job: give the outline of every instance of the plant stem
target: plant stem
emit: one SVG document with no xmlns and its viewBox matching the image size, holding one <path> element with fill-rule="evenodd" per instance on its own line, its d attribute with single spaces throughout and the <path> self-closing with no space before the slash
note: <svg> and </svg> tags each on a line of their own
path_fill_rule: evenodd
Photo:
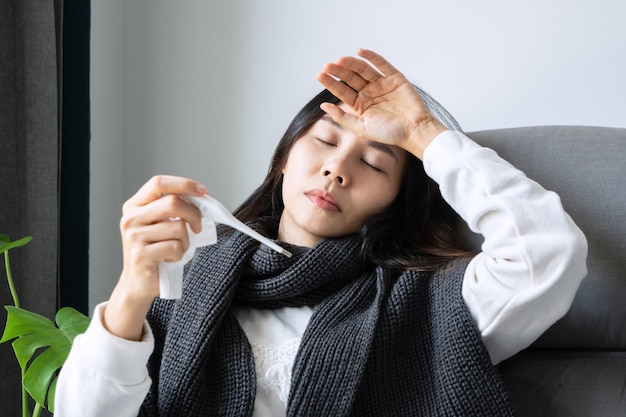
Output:
<svg viewBox="0 0 626 417">
<path fill-rule="evenodd" d="M 15 307 L 20 308 L 20 303 L 15 287 L 12 277 L 9 258 L 9 252 L 8 250 L 4 252 L 5 260 L 5 266 L 7 278 L 8 283 Z"/>
<path fill-rule="evenodd" d="M 37 401 L 34 407 L 32 417 L 39 417 L 41 413 L 42 407 Z"/>
<path fill-rule="evenodd" d="M 5 267 L 7 278 L 7 280 L 14 304 L 15 307 L 20 308 L 20 303 L 12 277 L 12 272 L 11 272 L 9 256 L 9 252 L 7 249 L 4 253 L 5 263 Z M 21 391 L 22 405 L 22 417 L 30 417 L 28 408 L 29 404 L 29 396 L 25 388 L 22 383 Z M 21 373 L 21 380 L 23 381 L 25 372 L 22 368 Z"/>
<path fill-rule="evenodd" d="M 21 384 L 22 386 L 21 392 L 22 396 L 22 417 L 29 417 L 29 396 L 23 384 Z M 25 372 L 24 370 L 21 371 L 22 380 L 23 382 Z"/>
</svg>

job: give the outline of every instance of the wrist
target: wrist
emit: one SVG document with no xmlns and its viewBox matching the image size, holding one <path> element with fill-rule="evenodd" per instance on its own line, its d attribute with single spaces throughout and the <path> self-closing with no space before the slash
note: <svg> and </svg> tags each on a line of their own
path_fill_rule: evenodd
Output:
<svg viewBox="0 0 626 417">
<path fill-rule="evenodd" d="M 145 319 L 152 303 L 153 299 L 139 298 L 134 297 L 128 292 L 118 283 L 113 292 L 109 301 L 106 306 L 102 316 L 105 329 L 114 335 L 129 340 L 138 341 L 142 339 Z"/>
<path fill-rule="evenodd" d="M 449 129 L 436 119 L 432 117 L 432 119 L 422 122 L 414 128 L 407 139 L 405 150 L 411 153 L 421 160 L 423 159 L 424 152 L 430 143 L 440 134 Z"/>
</svg>

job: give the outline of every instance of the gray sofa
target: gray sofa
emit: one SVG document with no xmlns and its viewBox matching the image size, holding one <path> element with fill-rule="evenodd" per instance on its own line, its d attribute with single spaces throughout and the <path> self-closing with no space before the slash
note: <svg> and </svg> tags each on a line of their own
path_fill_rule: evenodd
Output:
<svg viewBox="0 0 626 417">
<path fill-rule="evenodd" d="M 588 272 L 567 315 L 554 325 L 529 348 L 498 366 L 520 416 L 574 417 L 579 416 L 626 416 L 626 129 L 576 126 L 537 126 L 467 133 L 478 143 L 490 147 L 545 187 L 560 194 L 564 207 L 587 236 L 589 245 Z"/>
</svg>

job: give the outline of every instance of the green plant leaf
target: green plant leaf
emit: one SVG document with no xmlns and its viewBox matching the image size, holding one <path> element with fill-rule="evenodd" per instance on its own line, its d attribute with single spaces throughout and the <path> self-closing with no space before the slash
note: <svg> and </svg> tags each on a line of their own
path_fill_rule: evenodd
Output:
<svg viewBox="0 0 626 417">
<path fill-rule="evenodd" d="M 48 393 L 48 403 L 49 411 L 53 413 L 54 413 L 54 402 L 58 378 L 54 378 L 54 379 L 51 384 Z"/>
<path fill-rule="evenodd" d="M 64 334 L 71 343 L 76 336 L 85 332 L 90 322 L 90 318 L 70 307 L 64 307 L 59 310 L 56 315 L 55 320 L 59 328 Z"/>
<path fill-rule="evenodd" d="M 54 392 L 56 388 L 57 371 L 61 368 L 68 356 L 74 338 L 85 331 L 89 325 L 90 319 L 73 308 L 67 307 L 60 309 L 55 316 L 58 327 L 48 318 L 32 312 L 12 306 L 4 306 L 8 313 L 5 329 L 0 344 L 13 339 L 12 345 L 19 363 L 24 373 L 23 385 L 36 402 L 42 405 L 47 405 L 48 410 L 54 412 Z"/>
<path fill-rule="evenodd" d="M 54 323 L 47 318 L 38 314 L 19 308 L 12 306 L 4 306 L 8 313 L 5 330 L 0 341 L 2 343 L 24 335 L 32 333 L 32 329 L 44 329 L 55 328 Z"/>
<path fill-rule="evenodd" d="M 4 252 L 11 249 L 23 246 L 29 243 L 32 239 L 32 237 L 28 236 L 22 238 L 18 240 L 11 242 L 9 236 L 5 234 L 0 234 L 0 253 Z"/>
</svg>

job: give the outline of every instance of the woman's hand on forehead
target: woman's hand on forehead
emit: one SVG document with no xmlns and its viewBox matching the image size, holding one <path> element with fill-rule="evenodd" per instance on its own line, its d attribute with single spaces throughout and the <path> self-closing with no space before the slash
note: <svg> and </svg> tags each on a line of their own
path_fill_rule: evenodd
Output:
<svg viewBox="0 0 626 417">
<path fill-rule="evenodd" d="M 361 49 L 357 52 L 360 58 L 349 56 L 340 58 L 334 63 L 327 63 L 317 77 L 320 83 L 345 104 L 346 110 L 330 103 L 323 103 L 321 108 L 340 125 L 351 130 L 359 136 L 390 145 L 398 146 L 422 158 L 424 149 L 437 135 L 447 129 L 430 114 L 414 87 L 402 73 L 381 56 L 370 50 Z"/>
</svg>

